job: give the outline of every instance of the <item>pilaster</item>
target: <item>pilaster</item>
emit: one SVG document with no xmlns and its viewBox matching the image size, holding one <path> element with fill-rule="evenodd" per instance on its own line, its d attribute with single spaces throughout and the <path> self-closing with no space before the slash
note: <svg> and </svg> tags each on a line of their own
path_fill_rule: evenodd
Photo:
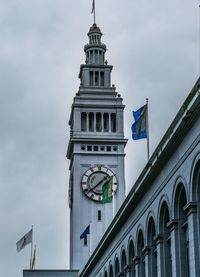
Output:
<svg viewBox="0 0 200 277">
<path fill-rule="evenodd" d="M 157 258 L 157 275 L 158 277 L 162 277 L 166 276 L 164 274 L 164 250 L 163 239 L 163 235 L 161 234 L 159 234 L 154 237 L 155 244 L 156 242 Z"/>
<path fill-rule="evenodd" d="M 179 252 L 179 241 L 178 230 L 179 224 L 178 220 L 172 220 L 167 224 L 167 228 L 168 226 L 170 230 L 171 244 L 171 251 L 172 269 L 172 276 L 175 277 L 181 277 L 180 274 L 180 268 L 179 255 L 178 250 Z"/>
<path fill-rule="evenodd" d="M 140 277 L 140 268 L 141 258 L 139 256 L 135 256 L 133 259 L 133 261 L 135 269 L 135 277 Z"/>
<path fill-rule="evenodd" d="M 198 233 L 198 229 L 197 210 L 197 203 L 195 202 L 189 202 L 184 208 L 185 212 L 187 216 L 188 226 L 188 230 L 189 250 L 189 261 L 190 269 L 189 267 L 190 272 L 190 276 L 200 276 L 200 267 L 199 262 L 200 264 L 199 256 L 199 252 Z"/>
</svg>

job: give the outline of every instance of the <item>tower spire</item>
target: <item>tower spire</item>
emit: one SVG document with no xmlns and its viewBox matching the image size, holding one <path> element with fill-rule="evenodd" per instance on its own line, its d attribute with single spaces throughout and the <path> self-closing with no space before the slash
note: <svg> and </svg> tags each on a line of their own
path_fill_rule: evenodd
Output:
<svg viewBox="0 0 200 277">
<path fill-rule="evenodd" d="M 94 24 L 96 24 L 96 13 L 95 0 L 93 0 L 92 8 L 92 12 L 94 15 Z"/>
</svg>

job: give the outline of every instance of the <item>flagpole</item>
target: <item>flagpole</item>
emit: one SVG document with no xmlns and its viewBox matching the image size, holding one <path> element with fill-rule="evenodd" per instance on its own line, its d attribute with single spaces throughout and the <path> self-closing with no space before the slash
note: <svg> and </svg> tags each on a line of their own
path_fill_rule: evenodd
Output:
<svg viewBox="0 0 200 277">
<path fill-rule="evenodd" d="M 92 238 L 91 234 L 92 228 L 91 229 L 92 223 L 91 221 L 90 224 L 90 231 L 89 238 L 90 236 L 89 243 L 89 254 L 90 258 L 91 256 L 92 252 L 91 254 L 92 250 Z"/>
<path fill-rule="evenodd" d="M 31 252 L 30 265 L 30 270 L 31 268 L 32 259 L 33 251 L 33 224 L 32 226 L 32 237 L 31 248 Z"/>
<path fill-rule="evenodd" d="M 146 115 L 147 125 L 147 160 L 149 161 L 150 154 L 148 153 L 150 152 L 149 147 L 150 149 L 149 142 L 149 120 L 148 105 L 148 98 L 146 98 L 147 111 Z"/>
<path fill-rule="evenodd" d="M 32 269 L 34 269 L 35 270 L 36 267 L 36 244 L 34 248 L 34 257 L 33 257 L 34 258 L 34 261 L 32 261 Z M 33 262 L 35 262 L 33 263 Z"/>
<path fill-rule="evenodd" d="M 96 13 L 95 0 L 94 1 L 94 24 L 96 24 Z"/>
<path fill-rule="evenodd" d="M 115 193 L 113 189 L 113 200 L 112 198 L 113 204 L 113 220 L 115 216 Z"/>
</svg>

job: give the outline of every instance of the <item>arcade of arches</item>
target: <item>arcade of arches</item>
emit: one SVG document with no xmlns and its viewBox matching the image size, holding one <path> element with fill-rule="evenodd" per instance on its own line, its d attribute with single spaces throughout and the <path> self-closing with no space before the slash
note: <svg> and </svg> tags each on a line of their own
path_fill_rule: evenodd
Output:
<svg viewBox="0 0 200 277">
<path fill-rule="evenodd" d="M 98 275 L 100 277 L 113 277 L 117 276 L 142 277 L 165 277 L 176 276 L 185 277 L 200 276 L 200 223 L 200 153 L 198 159 L 194 159 L 192 168 L 187 168 L 190 173 L 190 183 L 186 184 L 183 178 L 179 177 L 173 185 L 173 191 L 171 198 L 166 194 L 160 197 L 158 205 L 154 211 L 149 210 L 148 216 L 146 218 L 144 226 L 140 225 L 136 227 L 137 232 L 130 231 L 127 240 L 117 248 L 115 252 Z"/>
</svg>

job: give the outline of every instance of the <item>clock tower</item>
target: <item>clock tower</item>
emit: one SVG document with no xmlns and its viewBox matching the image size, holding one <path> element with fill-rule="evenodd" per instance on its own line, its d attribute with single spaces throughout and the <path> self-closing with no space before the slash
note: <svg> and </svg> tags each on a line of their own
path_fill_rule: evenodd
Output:
<svg viewBox="0 0 200 277">
<path fill-rule="evenodd" d="M 69 123 L 70 127 L 70 138 L 68 146 L 67 157 L 70 161 L 69 195 L 70 217 L 70 268 L 82 270 L 87 261 L 102 237 L 125 198 L 124 154 L 124 149 L 127 141 L 124 137 L 124 122 L 123 115 L 124 107 L 121 96 L 117 93 L 114 85 L 111 85 L 111 77 L 112 67 L 105 58 L 106 45 L 101 42 L 102 34 L 100 28 L 94 23 L 88 32 L 89 43 L 85 45 L 84 49 L 86 57 L 85 64 L 80 65 L 80 86 L 73 101 Z M 113 185 L 113 203 L 102 204 L 103 197 L 102 188 L 106 181 L 112 179 Z"/>
</svg>

